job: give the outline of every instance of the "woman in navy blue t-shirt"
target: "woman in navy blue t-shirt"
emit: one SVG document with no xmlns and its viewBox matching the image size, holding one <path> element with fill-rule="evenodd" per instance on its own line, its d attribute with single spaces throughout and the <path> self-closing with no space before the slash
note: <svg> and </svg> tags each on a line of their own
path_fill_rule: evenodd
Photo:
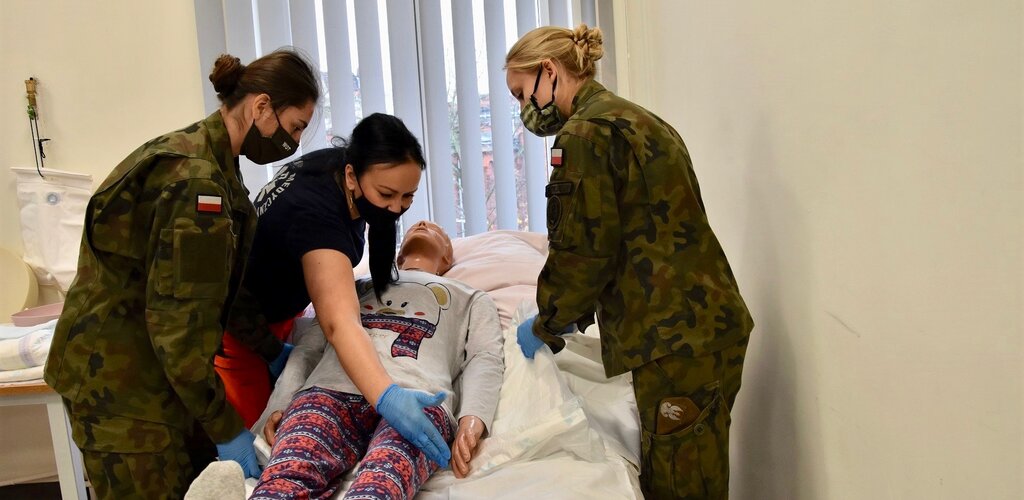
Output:
<svg viewBox="0 0 1024 500">
<path fill-rule="evenodd" d="M 214 361 L 227 389 L 228 398 L 250 427 L 264 410 L 270 391 L 267 362 L 272 376 L 280 374 L 292 346 L 282 341 L 290 332 L 293 319 L 312 302 L 323 332 L 336 351 L 343 367 L 375 409 L 408 439 L 422 448 L 444 448 L 431 459 L 446 460 L 447 445 L 421 410 L 426 401 L 421 395 L 396 387 L 380 363 L 373 346 L 360 321 L 358 297 L 354 285 L 353 266 L 361 260 L 364 246 L 364 231 L 368 233 L 370 273 L 378 295 L 395 280 L 394 265 L 398 217 L 410 207 L 425 164 L 420 143 L 397 117 L 376 113 L 359 121 L 346 145 L 311 152 L 284 166 L 256 197 L 258 227 L 239 296 L 228 320 L 228 334 L 224 338 L 224 354 Z"/>
</svg>

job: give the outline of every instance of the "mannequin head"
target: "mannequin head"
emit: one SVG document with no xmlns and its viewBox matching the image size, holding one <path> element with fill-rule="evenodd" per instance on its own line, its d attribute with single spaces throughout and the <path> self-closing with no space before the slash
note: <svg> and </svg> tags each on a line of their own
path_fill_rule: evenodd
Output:
<svg viewBox="0 0 1024 500">
<path fill-rule="evenodd" d="M 443 276 L 453 265 L 453 247 L 450 239 L 441 227 L 429 221 L 420 221 L 409 228 L 406 233 L 397 258 L 398 268 L 404 270 L 417 270 Z"/>
</svg>

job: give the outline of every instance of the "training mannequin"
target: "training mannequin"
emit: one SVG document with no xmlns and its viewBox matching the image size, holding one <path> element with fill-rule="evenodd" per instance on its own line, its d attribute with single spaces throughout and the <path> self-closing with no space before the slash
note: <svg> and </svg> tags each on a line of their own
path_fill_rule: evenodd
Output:
<svg viewBox="0 0 1024 500">
<path fill-rule="evenodd" d="M 453 263 L 451 241 L 439 226 L 425 221 L 409 227 L 398 256 L 398 281 L 378 297 L 368 279 L 358 282 L 361 319 L 383 363 L 398 385 L 416 391 L 419 402 L 430 405 L 425 409 L 411 405 L 409 411 L 423 411 L 451 445 L 452 469 L 458 478 L 469 474 L 469 463 L 493 419 L 503 374 L 502 339 L 496 306 L 485 293 L 441 276 Z M 354 481 L 346 495 L 411 498 L 433 472 L 445 464 L 438 464 L 389 425 L 357 391 L 328 344 L 320 360 L 284 409 L 272 407 L 280 398 L 272 396 L 264 435 L 273 447 L 270 460 L 251 498 L 282 498 L 307 492 L 312 496 L 333 495 L 344 472 L 358 465 Z M 401 475 L 399 483 L 386 478 Z"/>
</svg>

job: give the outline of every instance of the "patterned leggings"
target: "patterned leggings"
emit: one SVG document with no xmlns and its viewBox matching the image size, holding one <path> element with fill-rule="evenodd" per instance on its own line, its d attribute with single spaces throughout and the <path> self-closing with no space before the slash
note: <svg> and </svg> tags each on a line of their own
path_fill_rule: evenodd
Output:
<svg viewBox="0 0 1024 500">
<path fill-rule="evenodd" d="M 411 499 L 438 466 L 382 419 L 362 396 L 315 387 L 298 394 L 288 407 L 278 429 L 269 464 L 264 470 L 250 499 L 314 499 L 328 498 L 337 490 L 343 473 L 358 464 L 356 477 L 344 499 Z M 439 407 L 431 407 L 423 410 L 448 442 L 452 439 L 452 426 L 444 410 Z"/>
</svg>

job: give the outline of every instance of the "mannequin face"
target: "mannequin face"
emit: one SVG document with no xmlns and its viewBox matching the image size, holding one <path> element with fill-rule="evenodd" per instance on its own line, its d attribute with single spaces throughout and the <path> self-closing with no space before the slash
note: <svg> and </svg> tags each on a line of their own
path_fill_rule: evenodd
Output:
<svg viewBox="0 0 1024 500">
<path fill-rule="evenodd" d="M 429 221 L 420 221 L 409 228 L 406 233 L 397 258 L 398 268 L 404 270 L 418 270 L 438 275 L 442 275 L 451 268 L 453 261 L 453 249 L 450 239 L 441 227 Z"/>
</svg>

